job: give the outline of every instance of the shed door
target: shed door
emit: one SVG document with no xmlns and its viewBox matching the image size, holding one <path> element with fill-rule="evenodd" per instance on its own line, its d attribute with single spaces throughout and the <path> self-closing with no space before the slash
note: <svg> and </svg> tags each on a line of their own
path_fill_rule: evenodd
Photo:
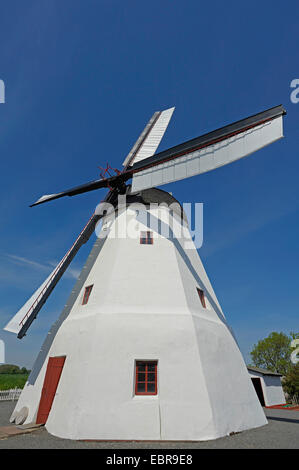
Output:
<svg viewBox="0 0 299 470">
<path fill-rule="evenodd" d="M 42 390 L 36 422 L 38 424 L 45 424 L 47 420 L 55 395 L 62 371 L 66 357 L 64 356 L 57 357 L 49 357 L 46 373 Z"/>
</svg>

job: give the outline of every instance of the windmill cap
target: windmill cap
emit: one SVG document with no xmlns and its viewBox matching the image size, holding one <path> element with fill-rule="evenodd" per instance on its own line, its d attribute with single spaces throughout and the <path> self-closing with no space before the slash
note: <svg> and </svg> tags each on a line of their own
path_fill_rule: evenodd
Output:
<svg viewBox="0 0 299 470">
<path fill-rule="evenodd" d="M 169 206 L 174 213 L 183 218 L 186 223 L 188 223 L 188 220 L 183 208 L 183 207 L 178 200 L 174 198 L 172 194 L 157 188 L 150 188 L 135 193 L 127 192 L 127 204 L 137 203 L 141 203 L 148 207 L 151 204 L 155 204 Z"/>
</svg>

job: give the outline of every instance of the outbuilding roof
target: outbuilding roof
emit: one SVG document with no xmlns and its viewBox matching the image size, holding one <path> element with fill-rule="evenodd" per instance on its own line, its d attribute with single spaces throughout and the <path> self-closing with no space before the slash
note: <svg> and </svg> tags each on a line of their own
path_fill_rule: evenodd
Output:
<svg viewBox="0 0 299 470">
<path fill-rule="evenodd" d="M 247 369 L 250 371 L 257 372 L 262 374 L 265 375 L 282 376 L 282 374 L 270 371 L 271 370 L 262 369 L 257 367 L 247 366 Z"/>
</svg>

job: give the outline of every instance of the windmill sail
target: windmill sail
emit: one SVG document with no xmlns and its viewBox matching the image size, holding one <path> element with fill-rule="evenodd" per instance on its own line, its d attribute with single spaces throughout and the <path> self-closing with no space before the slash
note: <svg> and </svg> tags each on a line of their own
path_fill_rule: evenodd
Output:
<svg viewBox="0 0 299 470">
<path fill-rule="evenodd" d="M 18 338 L 22 338 L 26 333 L 31 324 L 35 318 L 58 282 L 82 245 L 88 241 L 94 229 L 96 224 L 101 217 L 101 215 L 93 214 L 86 225 L 77 238 L 73 245 L 56 267 L 42 284 L 8 323 L 4 328 L 4 330 L 17 334 Z"/>
<path fill-rule="evenodd" d="M 229 125 L 155 155 L 140 162 L 136 162 L 131 169 L 133 175 L 132 192 L 162 185 L 210 171 L 249 155 L 283 137 L 282 116 L 286 113 L 282 106 L 277 106 L 266 111 Z"/>
<path fill-rule="evenodd" d="M 51 280 L 57 271 L 57 268 L 61 265 L 62 259 L 59 264 L 55 268 L 47 278 L 41 285 L 33 294 L 15 315 L 8 323 L 4 328 L 4 330 L 17 334 L 19 333 L 21 329 L 24 322 L 29 318 L 32 308 L 34 308 L 44 291 L 51 281 Z"/>
<path fill-rule="evenodd" d="M 73 196 L 79 194 L 97 189 L 103 188 L 107 188 L 109 185 L 113 184 L 113 180 L 117 177 L 113 177 L 100 179 L 89 182 L 75 187 L 61 192 L 56 194 L 44 195 L 38 199 L 35 203 L 30 206 L 31 207 L 53 200 L 66 196 Z"/>
<path fill-rule="evenodd" d="M 166 110 L 156 112 L 152 117 L 124 161 L 123 166 L 127 167 L 132 165 L 137 162 L 141 161 L 153 155 L 158 147 L 163 136 L 167 128 L 175 108 L 173 107 Z"/>
</svg>

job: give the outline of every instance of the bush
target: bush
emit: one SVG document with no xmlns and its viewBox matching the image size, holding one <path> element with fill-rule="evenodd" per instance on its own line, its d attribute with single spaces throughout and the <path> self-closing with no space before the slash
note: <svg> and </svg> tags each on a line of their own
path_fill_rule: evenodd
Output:
<svg viewBox="0 0 299 470">
<path fill-rule="evenodd" d="M 17 388 L 23 388 L 28 378 L 28 374 L 5 374 L 1 373 L 0 376 L 0 390 L 7 390 Z"/>
</svg>

